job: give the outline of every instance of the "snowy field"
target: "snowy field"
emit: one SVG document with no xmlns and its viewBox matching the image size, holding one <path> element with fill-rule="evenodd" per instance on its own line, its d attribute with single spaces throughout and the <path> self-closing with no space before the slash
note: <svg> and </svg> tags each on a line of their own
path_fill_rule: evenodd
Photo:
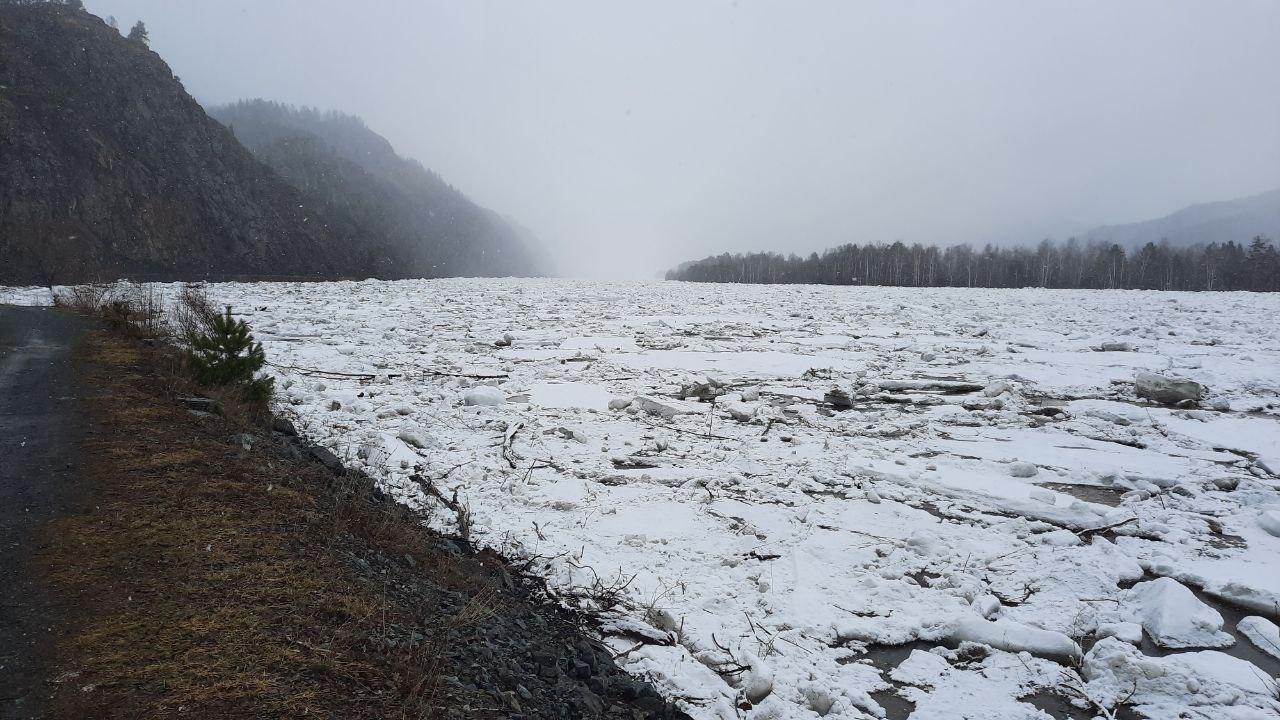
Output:
<svg viewBox="0 0 1280 720">
<path fill-rule="evenodd" d="M 469 515 L 472 539 L 528 563 L 567 601 L 606 606 L 608 640 L 627 669 L 651 679 L 696 718 L 1277 718 L 1280 665 L 1280 295 L 747 286 L 524 280 L 440 281 L 214 285 L 210 292 L 249 320 L 273 364 L 281 403 L 305 432 L 412 504 L 430 503 L 441 528 L 457 530 L 457 512 L 425 496 L 416 471 Z M 1187 378 L 1208 387 L 1202 401 L 1169 408 L 1136 397 L 1134 379 L 1142 371 Z"/>
</svg>

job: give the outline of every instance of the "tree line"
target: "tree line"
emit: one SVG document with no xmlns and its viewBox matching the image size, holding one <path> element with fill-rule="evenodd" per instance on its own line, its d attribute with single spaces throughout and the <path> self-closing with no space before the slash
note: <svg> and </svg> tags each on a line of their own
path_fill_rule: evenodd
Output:
<svg viewBox="0 0 1280 720">
<path fill-rule="evenodd" d="M 1070 239 L 1061 244 L 1046 240 L 1033 247 L 1009 247 L 957 245 L 944 248 L 903 243 L 858 245 L 847 244 L 805 257 L 775 253 L 723 254 L 687 263 L 665 274 L 668 280 L 707 282 L 1005 288 L 1036 287 L 1067 289 L 1138 289 L 1204 291 L 1280 291 L 1280 254 L 1268 239 L 1256 236 L 1247 246 L 1232 241 L 1185 247 L 1151 243 L 1130 251 L 1114 243 Z"/>
</svg>

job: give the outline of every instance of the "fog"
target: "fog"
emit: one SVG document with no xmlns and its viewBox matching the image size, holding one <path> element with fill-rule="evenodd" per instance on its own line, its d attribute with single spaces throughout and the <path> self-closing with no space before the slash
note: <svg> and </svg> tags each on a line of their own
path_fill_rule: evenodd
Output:
<svg viewBox="0 0 1280 720">
<path fill-rule="evenodd" d="M 810 251 L 845 242 L 1006 243 L 1065 237 L 1099 224 L 1153 218 L 1192 203 L 1240 197 L 1280 186 L 1280 2 L 1063 1 L 1059 2 L 634 2 L 338 2 L 330 0 L 88 0 L 89 10 L 127 26 L 145 20 L 153 48 L 169 62 L 191 93 L 207 105 L 255 97 L 349 112 L 481 203 L 510 216 L 541 237 L 563 275 L 646 278 L 684 260 L 728 250 Z"/>
</svg>

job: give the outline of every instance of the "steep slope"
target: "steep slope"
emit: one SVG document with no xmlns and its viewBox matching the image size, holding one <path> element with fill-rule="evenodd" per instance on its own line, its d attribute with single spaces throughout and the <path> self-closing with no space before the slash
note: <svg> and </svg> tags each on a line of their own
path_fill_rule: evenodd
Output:
<svg viewBox="0 0 1280 720">
<path fill-rule="evenodd" d="M 1280 239 L 1280 188 L 1266 193 L 1242 199 L 1193 205 L 1161 218 L 1147 221 L 1098 227 L 1088 232 L 1085 238 L 1112 242 L 1131 247 L 1141 246 L 1148 242 L 1159 243 L 1165 238 L 1173 245 L 1183 246 L 1233 241 L 1240 244 L 1247 244 L 1253 237 L 1260 235 L 1272 239 Z"/>
<path fill-rule="evenodd" d="M 546 270 L 531 234 L 495 213 L 475 203 L 418 162 L 399 156 L 389 142 L 352 116 L 295 108 L 255 99 L 210 110 L 211 115 L 230 126 L 236 137 L 255 155 L 298 188 L 330 204 L 387 239 L 409 262 L 409 273 L 421 276 L 480 276 L 540 274 Z"/>
<path fill-rule="evenodd" d="M 67 282 L 123 276 L 151 278 L 305 277 L 320 278 L 395 274 L 399 264 L 376 236 L 361 229 L 348 218 L 303 195 L 257 160 L 191 98 L 161 58 L 142 44 L 129 41 L 92 14 L 55 4 L 21 5 L 0 3 L 0 283 Z"/>
</svg>

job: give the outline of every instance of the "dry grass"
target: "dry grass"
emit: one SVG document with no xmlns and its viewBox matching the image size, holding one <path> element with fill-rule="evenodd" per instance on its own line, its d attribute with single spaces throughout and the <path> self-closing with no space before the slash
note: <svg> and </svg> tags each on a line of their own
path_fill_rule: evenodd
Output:
<svg viewBox="0 0 1280 720">
<path fill-rule="evenodd" d="M 91 512 L 63 517 L 50 530 L 51 543 L 44 558 L 53 585 L 80 608 L 77 623 L 58 649 L 76 679 L 62 685 L 62 717 L 267 717 L 436 717 L 441 703 L 438 640 L 450 626 L 480 621 L 496 610 L 496 600 L 476 579 L 424 551 L 425 537 L 412 516 L 394 504 L 365 502 L 368 491 L 357 481 L 337 481 L 311 464 L 290 462 L 271 450 L 245 451 L 227 441 L 229 435 L 253 424 L 254 417 L 198 419 L 173 400 L 172 390 L 182 390 L 185 380 L 169 372 L 175 365 L 162 348 L 141 347 L 128 337 L 106 333 L 94 336 L 83 355 L 93 393 L 91 419 L 97 431 L 86 450 L 97 507 Z M 454 618 L 423 618 L 424 609 L 389 605 L 384 589 L 352 570 L 349 559 L 353 546 L 416 559 L 440 581 L 473 593 L 473 602 Z M 422 628 L 429 640 L 414 647 L 391 649 L 377 639 L 389 623 Z"/>
<path fill-rule="evenodd" d="M 178 337 L 183 338 L 209 334 L 213 328 L 213 322 L 219 312 L 201 285 L 185 284 L 182 288 L 172 310 L 173 330 Z"/>
</svg>

